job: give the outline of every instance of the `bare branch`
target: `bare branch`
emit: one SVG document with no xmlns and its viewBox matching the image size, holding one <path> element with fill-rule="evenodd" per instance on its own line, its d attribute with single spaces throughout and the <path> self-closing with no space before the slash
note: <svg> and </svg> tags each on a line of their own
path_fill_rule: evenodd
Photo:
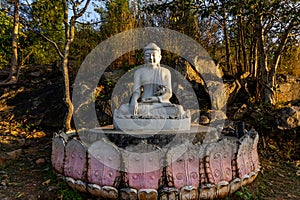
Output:
<svg viewBox="0 0 300 200">
<path fill-rule="evenodd" d="M 76 13 L 76 19 L 82 16 L 86 11 L 90 2 L 90 0 L 87 0 L 87 1 L 84 6 L 79 13 Z"/>
<path fill-rule="evenodd" d="M 43 34 L 41 33 L 39 33 L 42 37 L 52 44 L 55 48 L 60 57 L 63 58 L 63 55 L 58 46 L 57 43 L 52 40 Z"/>
</svg>

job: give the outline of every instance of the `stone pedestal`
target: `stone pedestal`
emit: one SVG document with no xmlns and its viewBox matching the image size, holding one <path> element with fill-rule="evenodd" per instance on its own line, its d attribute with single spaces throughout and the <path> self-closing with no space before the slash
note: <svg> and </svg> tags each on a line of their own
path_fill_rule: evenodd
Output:
<svg viewBox="0 0 300 200">
<path fill-rule="evenodd" d="M 87 130 L 83 134 L 68 136 L 62 133 L 57 135 L 53 138 L 52 163 L 54 171 L 63 176 L 70 186 L 84 192 L 88 192 L 93 195 L 108 199 L 185 199 L 206 199 L 223 198 L 239 189 L 244 185 L 253 182 L 259 170 L 259 164 L 257 150 L 258 135 L 246 135 L 239 139 L 234 137 L 227 137 L 215 134 L 216 130 L 197 125 L 193 126 L 189 130 L 175 131 L 121 131 L 112 129 L 112 126 Z"/>
</svg>

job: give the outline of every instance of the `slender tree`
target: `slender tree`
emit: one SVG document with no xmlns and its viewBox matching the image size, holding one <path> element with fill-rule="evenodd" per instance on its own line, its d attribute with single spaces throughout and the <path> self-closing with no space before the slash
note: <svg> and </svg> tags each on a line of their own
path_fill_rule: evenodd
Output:
<svg viewBox="0 0 300 200">
<path fill-rule="evenodd" d="M 10 71 L 9 77 L 7 79 L 0 83 L 0 85 L 5 84 L 13 84 L 17 82 L 19 73 L 18 58 L 18 43 L 20 18 L 19 14 L 20 10 L 20 4 L 19 0 L 12 0 L 10 3 L 12 4 L 14 9 L 13 16 L 13 22 L 12 41 L 12 45 L 11 43 L 12 49 L 12 53 Z"/>
<path fill-rule="evenodd" d="M 64 101 L 67 107 L 67 112 L 65 118 L 65 129 L 67 133 L 72 130 L 71 124 L 74 108 L 71 99 L 70 83 L 69 76 L 69 65 L 70 47 L 74 41 L 75 35 L 75 28 L 77 21 L 86 11 L 91 0 L 82 0 L 78 1 L 70 0 L 62 0 L 63 9 L 64 15 L 64 21 L 63 19 L 64 27 L 64 33 L 65 43 L 62 52 L 56 42 L 44 35 L 41 35 L 54 46 L 62 60 L 62 69 L 64 81 L 64 86 L 65 92 Z M 70 18 L 69 11 L 69 5 L 72 11 L 72 15 Z"/>
</svg>

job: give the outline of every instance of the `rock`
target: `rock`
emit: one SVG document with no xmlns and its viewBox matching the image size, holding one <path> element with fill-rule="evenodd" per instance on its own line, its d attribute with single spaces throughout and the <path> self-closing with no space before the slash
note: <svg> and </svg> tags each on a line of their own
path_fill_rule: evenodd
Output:
<svg viewBox="0 0 300 200">
<path fill-rule="evenodd" d="M 201 118 L 200 119 L 199 124 L 204 125 L 206 125 L 210 123 L 210 121 L 208 117 L 208 116 L 203 115 L 199 117 Z"/>
<path fill-rule="evenodd" d="M 202 78 L 199 73 L 200 72 L 195 71 L 190 64 L 190 63 L 182 59 L 179 59 L 176 64 L 175 66 L 175 70 L 177 70 L 179 72 L 186 78 L 190 81 L 195 81 L 193 82 L 200 83 L 201 85 L 205 85 L 205 84 Z"/>
<path fill-rule="evenodd" d="M 18 159 L 22 154 L 23 150 L 21 149 L 17 149 L 19 150 L 15 150 L 8 153 L 7 154 L 10 158 L 12 160 Z"/>
<path fill-rule="evenodd" d="M 31 71 L 30 76 L 35 77 L 40 77 L 41 75 L 42 74 L 38 71 L 34 72 L 32 72 Z"/>
<path fill-rule="evenodd" d="M 277 78 L 279 83 L 278 82 L 277 96 L 278 102 L 287 102 L 296 101 L 300 99 L 300 79 L 296 77 L 287 75 L 281 75 Z"/>
<path fill-rule="evenodd" d="M 226 87 L 226 85 L 221 82 L 215 81 L 211 81 L 207 83 L 207 87 L 209 91 L 210 95 L 212 108 L 215 109 L 221 110 L 225 108 L 227 104 L 228 97 L 230 94 L 228 87 Z"/>
<path fill-rule="evenodd" d="M 45 165 L 46 161 L 45 158 L 40 158 L 36 160 L 36 164 L 39 166 L 41 166 Z"/>
<path fill-rule="evenodd" d="M 206 112 L 208 113 L 208 116 L 209 118 L 211 123 L 219 124 L 217 123 L 220 122 L 220 123 L 225 121 L 227 118 L 226 114 L 222 111 L 220 110 L 210 110 Z"/>
<path fill-rule="evenodd" d="M 282 130 L 288 130 L 296 128 L 300 126 L 300 107 L 298 106 L 290 106 L 292 107 L 283 108 L 277 111 L 277 115 L 276 113 L 277 118 L 278 128 Z"/>
<path fill-rule="evenodd" d="M 247 107 L 247 106 L 248 105 L 244 104 L 235 112 L 237 113 L 235 113 L 233 118 L 236 120 L 243 119 L 248 110 Z"/>
<path fill-rule="evenodd" d="M 23 150 L 22 152 L 22 149 L 17 149 L 19 150 L 16 150 L 6 153 L 1 154 L 0 157 L 0 166 L 4 166 L 5 165 L 10 161 L 18 159 L 22 154 Z"/>
</svg>

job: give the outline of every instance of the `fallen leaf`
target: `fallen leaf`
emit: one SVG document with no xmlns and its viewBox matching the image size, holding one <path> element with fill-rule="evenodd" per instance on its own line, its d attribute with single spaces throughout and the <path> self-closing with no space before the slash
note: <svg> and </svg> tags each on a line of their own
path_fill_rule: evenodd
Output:
<svg viewBox="0 0 300 200">
<path fill-rule="evenodd" d="M 46 186 L 50 184 L 51 180 L 52 179 L 49 179 L 45 181 L 41 184 L 44 186 Z"/>
</svg>

